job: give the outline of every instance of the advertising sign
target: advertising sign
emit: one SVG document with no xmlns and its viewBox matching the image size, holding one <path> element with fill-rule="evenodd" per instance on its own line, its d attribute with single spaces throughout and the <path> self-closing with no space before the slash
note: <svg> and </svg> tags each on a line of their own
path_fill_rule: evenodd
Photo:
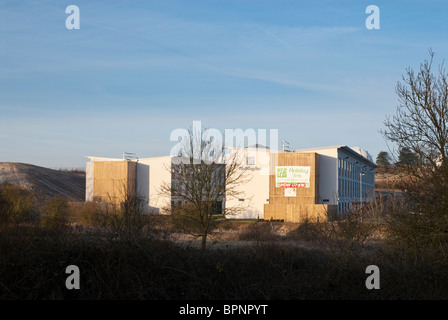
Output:
<svg viewBox="0 0 448 320">
<path fill-rule="evenodd" d="M 311 168 L 308 166 L 276 166 L 275 174 L 276 174 L 275 178 L 276 187 L 291 188 L 310 188 L 310 174 Z"/>
</svg>

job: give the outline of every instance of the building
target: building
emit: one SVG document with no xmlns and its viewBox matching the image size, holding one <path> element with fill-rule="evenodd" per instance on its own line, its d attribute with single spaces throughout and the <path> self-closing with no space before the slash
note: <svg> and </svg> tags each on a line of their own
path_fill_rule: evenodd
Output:
<svg viewBox="0 0 448 320">
<path fill-rule="evenodd" d="M 336 210 L 336 206 L 329 203 L 323 203 L 320 194 L 321 185 L 320 182 L 321 167 L 319 154 L 315 152 L 283 152 L 272 156 L 277 157 L 276 161 L 272 158 L 269 179 L 269 203 L 264 205 L 264 219 L 288 221 L 289 222 L 298 222 L 308 219 L 314 221 L 323 221 L 327 220 L 328 216 Z"/>
<path fill-rule="evenodd" d="M 359 204 L 373 201 L 375 188 L 374 164 L 370 155 L 363 149 L 341 145 L 331 147 L 307 149 L 283 152 L 263 147 L 245 148 L 241 154 L 240 165 L 248 181 L 236 187 L 244 192 L 244 197 L 233 199 L 224 198 L 218 209 L 223 211 L 227 208 L 243 203 L 246 209 L 232 218 L 237 219 L 271 219 L 296 222 L 308 217 L 325 220 L 330 212 L 339 214 Z M 86 200 L 118 201 L 124 195 L 136 195 L 144 199 L 147 211 L 156 214 L 164 214 L 164 209 L 176 204 L 169 194 L 162 194 L 159 187 L 164 183 L 173 183 L 172 168 L 173 156 L 139 159 L 119 159 L 95 157 L 86 157 L 91 160 L 86 165 Z"/>
<path fill-rule="evenodd" d="M 299 153 L 316 152 L 320 156 L 319 194 L 321 203 L 336 205 L 338 206 L 338 213 L 349 209 L 354 205 L 366 202 L 373 202 L 375 194 L 375 170 L 376 166 L 368 152 L 361 148 L 355 147 L 351 148 L 344 145 L 330 147 L 298 150 L 294 151 Z"/>
<path fill-rule="evenodd" d="M 160 192 L 160 186 L 167 181 L 171 181 L 171 156 L 138 159 L 89 157 L 90 161 L 86 163 L 86 201 L 91 201 L 95 200 L 104 201 L 122 201 L 125 195 L 135 195 L 140 197 L 145 203 L 145 209 L 148 213 L 161 214 L 163 209 L 171 204 L 171 197 Z"/>
</svg>

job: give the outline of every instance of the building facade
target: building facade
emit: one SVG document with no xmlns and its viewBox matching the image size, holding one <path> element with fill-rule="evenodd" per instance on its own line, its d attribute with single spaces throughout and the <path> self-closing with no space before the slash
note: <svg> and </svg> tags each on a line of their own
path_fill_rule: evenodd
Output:
<svg viewBox="0 0 448 320">
<path fill-rule="evenodd" d="M 353 208 L 353 206 L 373 201 L 375 196 L 375 170 L 376 166 L 373 162 L 372 158 L 363 148 L 350 147 L 343 145 L 338 146 L 297 150 L 295 152 L 303 153 L 310 152 L 315 152 L 319 154 L 320 160 L 319 191 L 320 203 L 334 205 L 338 205 L 338 212 L 342 212 Z"/>
<path fill-rule="evenodd" d="M 225 197 L 217 210 L 225 214 L 227 208 L 244 205 L 244 210 L 228 218 L 239 219 L 272 219 L 288 221 L 300 221 L 306 214 L 325 220 L 325 213 L 332 212 L 339 214 L 359 204 L 373 201 L 375 190 L 374 164 L 369 154 L 361 148 L 352 148 L 342 145 L 330 147 L 298 150 L 287 152 L 281 152 L 264 147 L 246 148 L 237 151 L 241 154 L 239 165 L 245 176 L 244 182 L 236 186 L 242 196 L 238 198 Z M 167 183 L 176 183 L 172 173 L 173 156 L 139 159 L 121 159 L 94 157 L 86 157 L 91 160 L 86 164 L 86 201 L 114 199 L 118 201 L 121 194 L 138 195 L 144 202 L 148 213 L 161 214 L 169 212 L 169 208 L 178 202 L 171 195 L 161 191 L 161 185 Z M 278 182 L 277 170 L 289 171 L 305 170 L 304 183 L 284 184 Z"/>
</svg>

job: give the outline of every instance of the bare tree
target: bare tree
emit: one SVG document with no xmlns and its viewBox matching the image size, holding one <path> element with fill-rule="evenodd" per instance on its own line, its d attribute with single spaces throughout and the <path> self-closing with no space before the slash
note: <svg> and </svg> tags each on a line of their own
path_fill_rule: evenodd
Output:
<svg viewBox="0 0 448 320">
<path fill-rule="evenodd" d="M 249 180 L 245 172 L 245 167 L 241 166 L 243 154 L 242 150 L 225 148 L 220 141 L 207 136 L 205 128 L 198 131 L 190 129 L 186 137 L 182 139 L 182 148 L 177 156 L 172 157 L 170 170 L 171 174 L 171 181 L 163 183 L 159 190 L 161 194 L 171 195 L 171 207 L 165 209 L 172 217 L 176 227 L 180 230 L 191 234 L 201 239 L 201 251 L 206 248 L 207 236 L 216 223 L 241 212 L 247 208 L 247 202 L 233 201 L 237 205 L 229 206 L 229 200 L 244 198 L 244 192 L 241 186 Z"/>
<path fill-rule="evenodd" d="M 417 185 L 421 188 L 422 183 L 433 186 L 442 186 L 445 191 L 448 184 L 447 168 L 448 136 L 448 76 L 442 63 L 439 67 L 436 76 L 432 70 L 434 52 L 429 50 L 430 58 L 422 63 L 417 73 L 409 67 L 402 78 L 403 82 L 398 83 L 396 87 L 399 103 L 395 115 L 387 118 L 384 123 L 386 128 L 382 133 L 386 139 L 392 142 L 401 150 L 407 150 L 414 154 L 414 160 L 404 163 L 404 172 L 408 178 L 408 186 Z"/>
<path fill-rule="evenodd" d="M 448 76 L 442 63 L 438 69 L 438 73 L 434 74 L 432 70 L 434 52 L 429 50 L 430 58 L 420 64 L 420 69 L 415 73 L 410 67 L 396 87 L 399 103 L 395 115 L 387 118 L 384 123 L 386 128 L 382 133 L 386 139 L 395 144 L 398 150 L 403 150 L 412 155 L 411 161 L 401 161 L 399 168 L 401 174 L 399 182 L 404 192 L 404 198 L 395 216 L 391 216 L 390 230 L 397 239 L 401 239 L 404 243 L 413 244 L 413 248 L 427 248 L 430 243 L 444 252 L 448 243 L 448 155 Z"/>
</svg>

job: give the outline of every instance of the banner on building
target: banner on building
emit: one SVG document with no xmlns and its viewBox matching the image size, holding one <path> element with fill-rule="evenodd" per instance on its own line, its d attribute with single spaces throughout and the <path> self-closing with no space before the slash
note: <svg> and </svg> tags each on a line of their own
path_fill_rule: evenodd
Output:
<svg viewBox="0 0 448 320">
<path fill-rule="evenodd" d="M 276 166 L 275 173 L 276 174 L 275 179 L 276 187 L 291 188 L 310 188 L 310 174 L 311 168 L 308 166 Z"/>
</svg>

